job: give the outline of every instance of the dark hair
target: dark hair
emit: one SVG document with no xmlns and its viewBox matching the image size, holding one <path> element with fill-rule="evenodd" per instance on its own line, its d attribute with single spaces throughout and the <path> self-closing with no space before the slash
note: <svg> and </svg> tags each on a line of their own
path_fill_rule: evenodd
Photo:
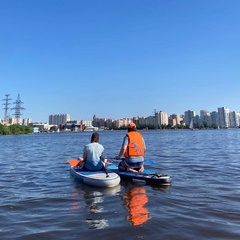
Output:
<svg viewBox="0 0 240 240">
<path fill-rule="evenodd" d="M 137 130 L 136 128 L 128 128 L 128 132 L 134 131 L 138 131 Z"/>
<path fill-rule="evenodd" d="M 91 142 L 98 142 L 99 138 L 99 134 L 97 133 L 93 133 L 91 137 Z"/>
</svg>

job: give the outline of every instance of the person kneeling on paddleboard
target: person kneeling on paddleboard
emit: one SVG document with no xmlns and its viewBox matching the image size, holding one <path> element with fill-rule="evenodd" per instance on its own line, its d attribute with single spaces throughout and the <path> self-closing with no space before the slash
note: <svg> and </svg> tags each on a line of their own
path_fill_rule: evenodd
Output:
<svg viewBox="0 0 240 240">
<path fill-rule="evenodd" d="M 144 157 L 146 149 L 145 145 L 145 141 L 141 134 L 137 131 L 135 123 L 129 123 L 128 126 L 128 132 L 125 137 L 124 137 L 122 146 L 119 153 L 115 158 L 116 159 L 120 159 L 123 154 L 125 158 L 120 162 L 118 166 L 119 170 L 125 171 L 142 172 L 144 171 L 144 165 L 143 167 L 144 161 Z"/>
<path fill-rule="evenodd" d="M 82 166 L 82 170 L 91 171 L 95 171 L 104 170 L 105 168 L 105 163 L 107 162 L 107 158 L 103 158 L 104 148 L 99 142 L 99 134 L 97 133 L 93 133 L 91 137 L 91 143 L 88 144 L 84 147 L 83 152 L 83 158 L 79 157 L 78 160 L 80 160 L 80 162 L 78 166 Z"/>
</svg>

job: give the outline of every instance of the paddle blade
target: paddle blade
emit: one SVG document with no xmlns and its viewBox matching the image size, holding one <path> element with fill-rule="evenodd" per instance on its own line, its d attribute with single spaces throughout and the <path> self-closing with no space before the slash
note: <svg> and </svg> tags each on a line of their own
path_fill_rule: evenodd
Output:
<svg viewBox="0 0 240 240">
<path fill-rule="evenodd" d="M 144 159 L 145 162 L 151 164 L 152 166 L 156 166 L 155 162 L 152 160 L 148 159 Z"/>
<path fill-rule="evenodd" d="M 79 164 L 80 160 L 69 159 L 67 162 L 72 166 L 75 167 Z"/>
</svg>

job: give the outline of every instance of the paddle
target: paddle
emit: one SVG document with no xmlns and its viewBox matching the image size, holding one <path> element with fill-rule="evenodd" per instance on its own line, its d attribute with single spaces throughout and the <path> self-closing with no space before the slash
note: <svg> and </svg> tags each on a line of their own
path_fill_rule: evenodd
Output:
<svg viewBox="0 0 240 240">
<path fill-rule="evenodd" d="M 76 167 L 77 167 L 77 165 L 82 161 L 80 160 L 70 159 L 67 161 L 71 166 Z"/>
<path fill-rule="evenodd" d="M 106 178 L 110 177 L 109 176 L 109 175 L 105 166 L 104 164 L 103 167 L 106 174 Z"/>
<path fill-rule="evenodd" d="M 67 161 L 71 166 L 75 167 L 79 166 L 77 165 L 82 161 L 80 160 L 70 159 Z M 109 177 L 109 173 L 108 175 L 107 170 L 105 166 L 104 165 L 104 170 L 106 174 L 106 177 Z"/>
<path fill-rule="evenodd" d="M 152 166 L 156 166 L 155 162 L 152 160 L 148 159 L 144 159 L 144 161 L 152 165 Z"/>
<path fill-rule="evenodd" d="M 156 166 L 155 162 L 152 160 L 148 159 L 144 159 L 144 162 L 148 163 L 153 166 Z M 120 160 L 124 160 L 124 158 L 117 159 L 115 158 L 110 158 L 110 159 L 119 161 Z"/>
</svg>

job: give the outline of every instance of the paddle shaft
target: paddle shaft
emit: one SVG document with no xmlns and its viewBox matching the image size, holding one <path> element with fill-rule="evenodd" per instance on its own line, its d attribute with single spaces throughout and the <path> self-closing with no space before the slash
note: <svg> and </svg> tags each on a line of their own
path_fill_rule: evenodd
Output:
<svg viewBox="0 0 240 240">
<path fill-rule="evenodd" d="M 153 166 L 155 166 L 156 165 L 154 161 L 149 159 L 144 159 L 144 162 L 148 163 Z M 110 159 L 118 161 L 124 160 L 126 158 L 115 159 L 117 158 L 108 158 Z"/>
<path fill-rule="evenodd" d="M 106 174 L 106 178 L 110 176 L 109 175 L 105 166 L 104 164 L 104 167 L 103 167 Z"/>
</svg>

